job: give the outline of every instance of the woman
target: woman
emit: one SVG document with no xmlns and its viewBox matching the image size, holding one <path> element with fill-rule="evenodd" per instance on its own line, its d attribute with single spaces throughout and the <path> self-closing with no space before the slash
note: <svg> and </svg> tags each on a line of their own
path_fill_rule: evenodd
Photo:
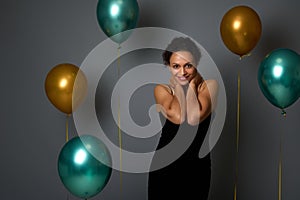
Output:
<svg viewBox="0 0 300 200">
<path fill-rule="evenodd" d="M 188 197 L 187 199 L 207 200 L 209 194 L 211 170 L 211 164 L 210 153 L 205 157 L 200 159 L 198 155 L 201 146 L 208 129 L 210 122 L 212 111 L 216 103 L 218 85 L 215 80 L 204 80 L 197 70 L 197 66 L 201 56 L 200 50 L 192 40 L 188 38 L 179 37 L 172 40 L 163 54 L 163 61 L 168 66 L 171 73 L 170 85 L 159 84 L 155 87 L 154 94 L 157 105 L 157 109 L 166 119 L 157 148 L 158 150 L 170 143 L 173 138 L 180 132 L 187 136 L 190 134 L 191 127 L 196 127 L 196 135 L 191 144 L 183 154 L 175 161 L 161 169 L 151 171 L 149 174 L 148 189 L 148 200 L 173 199 L 183 195 Z M 160 160 L 158 154 L 154 154 L 151 167 Z"/>
</svg>

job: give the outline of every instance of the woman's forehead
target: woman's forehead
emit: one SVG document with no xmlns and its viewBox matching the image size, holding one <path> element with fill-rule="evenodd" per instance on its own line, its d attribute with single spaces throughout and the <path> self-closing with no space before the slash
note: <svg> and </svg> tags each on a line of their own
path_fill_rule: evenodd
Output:
<svg viewBox="0 0 300 200">
<path fill-rule="evenodd" d="M 172 62 L 180 61 L 193 62 L 194 60 L 193 55 L 188 51 L 175 51 L 177 52 L 173 52 L 171 58 L 170 56 L 170 60 L 174 61 Z"/>
</svg>

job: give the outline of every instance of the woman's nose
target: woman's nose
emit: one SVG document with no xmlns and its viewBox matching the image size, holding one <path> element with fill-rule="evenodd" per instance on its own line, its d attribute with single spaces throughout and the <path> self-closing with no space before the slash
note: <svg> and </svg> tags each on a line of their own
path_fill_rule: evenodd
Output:
<svg viewBox="0 0 300 200">
<path fill-rule="evenodd" d="M 181 67 L 180 70 L 180 75 L 185 75 L 186 73 L 186 71 L 184 67 Z"/>
</svg>

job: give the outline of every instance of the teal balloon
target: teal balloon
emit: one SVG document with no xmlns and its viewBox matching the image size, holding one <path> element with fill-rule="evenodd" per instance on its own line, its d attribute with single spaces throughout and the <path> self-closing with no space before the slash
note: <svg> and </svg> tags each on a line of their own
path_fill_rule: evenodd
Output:
<svg viewBox="0 0 300 200">
<path fill-rule="evenodd" d="M 127 40 L 131 33 L 132 29 L 136 28 L 138 20 L 139 14 L 139 8 L 138 4 L 136 0 L 99 0 L 97 6 L 97 19 L 100 26 L 104 33 L 111 39 L 115 42 L 120 44 L 126 40 Z"/>
<path fill-rule="evenodd" d="M 103 190 L 107 183 L 111 175 L 111 158 L 110 154 L 108 150 L 102 141 L 95 137 L 91 135 L 84 135 L 79 137 L 75 137 L 68 141 L 62 148 L 58 158 L 58 170 L 59 176 L 62 182 L 69 192 L 78 197 L 86 199 L 92 197 L 96 195 Z"/>
<path fill-rule="evenodd" d="M 258 80 L 259 86 L 262 92 L 267 99 L 275 106 L 282 109 L 286 108 L 293 104 L 299 97 L 300 93 L 300 56 L 294 51 L 290 49 L 283 48 L 279 48 L 274 50 L 267 55 L 263 60 L 260 65 L 258 72 Z"/>
</svg>

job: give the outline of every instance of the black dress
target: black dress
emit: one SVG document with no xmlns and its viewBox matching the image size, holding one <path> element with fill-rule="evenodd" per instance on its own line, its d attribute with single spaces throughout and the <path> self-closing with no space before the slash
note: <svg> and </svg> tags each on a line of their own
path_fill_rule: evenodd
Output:
<svg viewBox="0 0 300 200">
<path fill-rule="evenodd" d="M 203 158 L 199 158 L 199 151 L 209 127 L 211 116 L 209 116 L 197 126 L 191 126 L 185 122 L 179 125 L 175 124 L 168 120 L 164 124 L 159 142 L 156 150 L 160 149 L 171 142 L 174 137 L 181 132 L 185 135 L 189 134 L 191 128 L 196 130 L 196 134 L 191 144 L 185 152 L 180 157 L 170 164 L 160 169 L 149 172 L 148 183 L 148 200 L 161 200 L 165 199 L 168 200 L 177 199 L 180 197 L 184 196 L 188 199 L 207 200 L 209 192 L 211 176 L 211 162 L 210 153 Z M 157 152 L 155 153 L 152 161 L 151 168 L 153 169 L 154 164 L 159 160 Z"/>
</svg>

